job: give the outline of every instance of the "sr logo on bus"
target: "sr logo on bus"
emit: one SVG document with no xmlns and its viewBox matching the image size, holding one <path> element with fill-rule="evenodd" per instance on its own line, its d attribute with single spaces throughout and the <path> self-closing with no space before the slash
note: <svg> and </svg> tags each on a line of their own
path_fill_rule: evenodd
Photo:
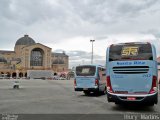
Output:
<svg viewBox="0 0 160 120">
<path fill-rule="evenodd" d="M 124 56 L 137 56 L 138 55 L 138 51 L 139 47 L 131 46 L 125 46 L 122 48 L 121 55 Z"/>
</svg>

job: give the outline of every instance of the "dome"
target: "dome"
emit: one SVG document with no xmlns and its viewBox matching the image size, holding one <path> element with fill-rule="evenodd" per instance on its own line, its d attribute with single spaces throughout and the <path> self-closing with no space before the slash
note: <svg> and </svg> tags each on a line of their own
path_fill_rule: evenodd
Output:
<svg viewBox="0 0 160 120">
<path fill-rule="evenodd" d="M 0 54 L 0 62 L 4 62 L 7 63 L 7 60 L 3 57 L 4 56 Z"/>
<path fill-rule="evenodd" d="M 24 35 L 24 37 L 22 37 L 19 39 L 17 41 L 15 45 L 31 45 L 35 44 L 35 41 L 27 35 Z"/>
</svg>

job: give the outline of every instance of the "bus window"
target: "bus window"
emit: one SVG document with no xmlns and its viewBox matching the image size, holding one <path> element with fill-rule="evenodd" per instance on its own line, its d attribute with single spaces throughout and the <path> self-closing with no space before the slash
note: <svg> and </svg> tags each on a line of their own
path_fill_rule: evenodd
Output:
<svg viewBox="0 0 160 120">
<path fill-rule="evenodd" d="M 139 44 L 133 45 L 121 44 L 123 45 L 119 44 L 121 45 L 117 44 L 119 45 L 113 45 L 110 47 L 109 56 L 109 61 L 113 61 L 126 60 L 130 59 L 131 60 L 153 60 L 152 51 L 151 44 Z"/>
<path fill-rule="evenodd" d="M 80 67 L 76 67 L 76 75 L 79 76 L 94 76 L 95 75 L 96 67 L 94 66 L 78 66 Z"/>
</svg>

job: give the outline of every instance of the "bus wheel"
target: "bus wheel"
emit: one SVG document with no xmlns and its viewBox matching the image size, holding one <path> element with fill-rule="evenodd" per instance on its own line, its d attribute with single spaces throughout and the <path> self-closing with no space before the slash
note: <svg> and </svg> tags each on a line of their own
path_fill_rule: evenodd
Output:
<svg viewBox="0 0 160 120">
<path fill-rule="evenodd" d="M 159 103 L 158 102 L 158 93 L 156 97 L 155 104 Z"/>
<path fill-rule="evenodd" d="M 97 90 L 98 91 L 94 91 L 94 94 L 97 96 L 101 95 L 103 93 L 101 91 Z"/>
<path fill-rule="evenodd" d="M 89 95 L 90 93 L 90 91 L 83 91 L 85 95 Z"/>
<path fill-rule="evenodd" d="M 109 102 L 113 102 L 115 101 L 111 100 L 113 99 L 107 95 L 107 101 Z M 119 102 L 115 102 L 116 103 L 117 103 Z"/>
<path fill-rule="evenodd" d="M 150 106 L 154 106 L 154 103 L 149 103 L 146 105 Z"/>
<path fill-rule="evenodd" d="M 120 102 L 115 102 L 115 105 L 120 105 Z"/>
<path fill-rule="evenodd" d="M 105 86 L 104 91 L 102 91 L 103 96 L 104 95 L 108 92 L 107 91 Z"/>
</svg>

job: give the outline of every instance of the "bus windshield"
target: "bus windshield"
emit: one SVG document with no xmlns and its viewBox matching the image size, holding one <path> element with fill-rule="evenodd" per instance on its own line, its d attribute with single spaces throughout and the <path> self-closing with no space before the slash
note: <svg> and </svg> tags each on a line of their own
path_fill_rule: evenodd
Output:
<svg viewBox="0 0 160 120">
<path fill-rule="evenodd" d="M 96 71 L 96 67 L 94 66 L 80 66 L 76 67 L 76 75 L 79 76 L 94 76 Z"/>
<path fill-rule="evenodd" d="M 111 45 L 109 53 L 109 61 L 114 61 L 129 60 L 153 60 L 152 51 L 151 44 L 118 44 L 116 45 Z"/>
</svg>

